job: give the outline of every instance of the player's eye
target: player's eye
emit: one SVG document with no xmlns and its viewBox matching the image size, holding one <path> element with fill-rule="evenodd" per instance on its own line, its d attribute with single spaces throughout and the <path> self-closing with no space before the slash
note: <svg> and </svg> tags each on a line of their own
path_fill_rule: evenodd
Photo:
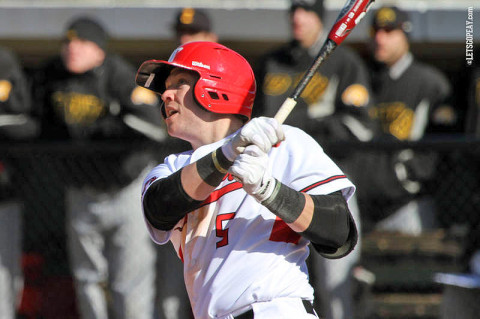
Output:
<svg viewBox="0 0 480 319">
<path fill-rule="evenodd" d="M 178 87 L 179 86 L 187 84 L 189 84 L 188 80 L 187 79 L 182 77 L 183 78 L 179 78 L 177 82 Z"/>
</svg>

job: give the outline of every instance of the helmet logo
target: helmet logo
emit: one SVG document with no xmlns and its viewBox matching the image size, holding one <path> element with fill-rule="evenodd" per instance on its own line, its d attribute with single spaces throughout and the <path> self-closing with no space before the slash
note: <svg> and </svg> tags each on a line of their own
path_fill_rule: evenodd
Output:
<svg viewBox="0 0 480 319">
<path fill-rule="evenodd" d="M 168 62 L 172 62 L 175 58 L 175 57 L 177 54 L 178 53 L 182 50 L 183 50 L 183 47 L 179 47 L 175 49 L 170 56 L 168 60 Z"/>
<path fill-rule="evenodd" d="M 210 70 L 210 65 L 206 65 L 201 62 L 193 61 L 192 62 L 192 66 L 195 66 L 203 68 Z"/>
</svg>

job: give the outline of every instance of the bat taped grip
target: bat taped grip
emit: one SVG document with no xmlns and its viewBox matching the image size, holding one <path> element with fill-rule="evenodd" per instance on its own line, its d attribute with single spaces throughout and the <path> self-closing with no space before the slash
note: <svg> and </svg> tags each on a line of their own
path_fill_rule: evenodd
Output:
<svg viewBox="0 0 480 319">
<path fill-rule="evenodd" d="M 297 103 L 295 99 L 288 97 L 283 103 L 280 108 L 277 112 L 274 117 L 281 125 L 286 119 Z"/>
</svg>

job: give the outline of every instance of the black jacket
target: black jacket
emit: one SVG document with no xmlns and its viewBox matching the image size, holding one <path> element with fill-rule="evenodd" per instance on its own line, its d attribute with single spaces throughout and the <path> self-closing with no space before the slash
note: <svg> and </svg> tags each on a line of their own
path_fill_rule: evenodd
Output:
<svg viewBox="0 0 480 319">
<path fill-rule="evenodd" d="M 371 95 L 367 72 L 363 62 L 355 52 L 346 47 L 338 47 L 334 53 L 322 64 L 299 98 L 294 111 L 290 114 L 285 123 L 298 127 L 313 135 L 322 141 L 355 140 L 370 140 L 374 127 L 368 115 L 368 111 Z M 312 62 L 314 57 L 310 55 L 308 51 L 300 46 L 295 40 L 263 56 L 257 64 L 256 75 L 258 82 L 258 91 L 254 111 L 255 116 L 265 115 L 273 117 L 283 102 L 291 93 Z"/>
</svg>

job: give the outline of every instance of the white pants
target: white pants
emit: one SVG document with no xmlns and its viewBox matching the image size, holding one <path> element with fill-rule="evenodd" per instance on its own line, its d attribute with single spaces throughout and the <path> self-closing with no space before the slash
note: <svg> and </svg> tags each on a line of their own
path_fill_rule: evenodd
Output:
<svg viewBox="0 0 480 319">
<path fill-rule="evenodd" d="M 82 319 L 152 319 L 155 290 L 155 251 L 145 226 L 141 206 L 141 186 L 144 174 L 141 174 L 137 179 L 123 189 L 113 193 L 99 193 L 93 190 L 77 189 L 69 189 L 67 196 L 67 225 L 70 259 L 76 286 L 76 293 L 78 300 L 79 311 Z M 110 308 L 107 300 L 111 301 Z"/>
<path fill-rule="evenodd" d="M 0 203 L 0 318 L 5 319 L 14 319 L 16 315 L 16 310 L 20 297 L 20 292 L 22 284 L 21 260 L 22 246 L 22 206 L 18 203 L 12 202 Z"/>
</svg>

